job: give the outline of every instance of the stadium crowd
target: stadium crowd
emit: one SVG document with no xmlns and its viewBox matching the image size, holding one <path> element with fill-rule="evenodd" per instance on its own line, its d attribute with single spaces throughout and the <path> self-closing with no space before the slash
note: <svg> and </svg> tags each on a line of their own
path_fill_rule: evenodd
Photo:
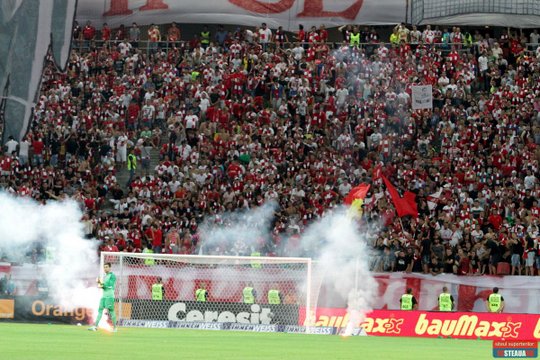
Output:
<svg viewBox="0 0 540 360">
<path fill-rule="evenodd" d="M 42 201 L 69 197 L 81 202 L 86 235 L 102 242 L 101 250 L 114 251 L 248 255 L 252 253 L 274 256 L 301 255 L 304 250 L 298 240 L 308 224 L 333 211 L 354 186 L 363 182 L 372 184 L 358 225 L 374 227 L 372 270 L 492 275 L 506 270 L 499 264 L 509 264 L 511 274 L 537 275 L 540 264 L 539 192 L 540 126 L 540 52 L 537 30 L 528 37 L 510 33 L 496 39 L 488 35 L 462 33 L 459 28 L 447 29 L 396 26 L 387 44 L 374 28 L 340 27 L 344 41 L 330 44 L 325 26 L 288 34 L 281 29 L 272 32 L 265 24 L 253 30 L 226 31 L 222 26 L 213 34 L 205 27 L 197 37 L 182 40 L 179 26 L 172 24 L 164 35 L 156 25 L 148 28 L 149 51 L 141 50 L 142 30 L 135 25 L 112 30 L 106 24 L 99 33 L 90 23 L 74 28 L 74 45 L 66 73 L 58 72 L 50 61 L 44 70 L 41 92 L 34 113 L 30 132 L 21 140 L 10 138 L 0 156 L 0 181 L 8 192 Z M 232 225 L 217 214 L 255 208 L 271 200 L 278 203 L 270 237 L 249 245 L 234 242 L 203 249 L 198 228 L 204 218 L 225 227 Z M 398 189 L 416 192 L 419 216 L 399 218 L 378 174 L 382 171 Z M 411 110 L 411 85 L 433 85 L 433 109 Z M 46 255 L 41 247 L 28 253 L 34 262 Z M 129 183 L 118 183 L 117 173 L 130 171 Z M 152 164 L 151 153 L 159 151 L 159 164 Z"/>
</svg>

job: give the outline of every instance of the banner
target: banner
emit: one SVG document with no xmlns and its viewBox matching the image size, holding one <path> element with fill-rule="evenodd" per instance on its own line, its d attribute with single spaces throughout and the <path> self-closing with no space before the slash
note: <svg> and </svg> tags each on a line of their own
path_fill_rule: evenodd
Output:
<svg viewBox="0 0 540 360">
<path fill-rule="evenodd" d="M 425 109 L 432 109 L 433 107 L 432 85 L 414 85 L 411 87 L 412 91 L 412 110 Z"/>
<path fill-rule="evenodd" d="M 399 309 L 399 300 L 407 288 L 411 288 L 419 303 L 419 310 L 431 311 L 437 309 L 437 297 L 446 285 L 456 301 L 456 310 L 466 312 L 474 311 L 481 312 L 485 311 L 485 302 L 493 287 L 498 287 L 505 300 L 505 313 L 540 313 L 540 282 L 537 277 L 523 276 L 460 276 L 445 274 L 435 276 L 416 273 L 374 273 L 378 286 L 377 298 L 374 302 L 378 310 Z M 243 285 L 241 281 L 235 282 L 231 281 L 231 277 L 218 269 L 207 269 L 199 271 L 195 269 L 184 269 L 180 278 L 177 270 L 164 266 L 156 265 L 154 269 L 164 280 L 167 301 L 193 301 L 195 288 L 202 281 L 206 282 L 210 290 L 211 300 L 233 303 L 240 302 Z M 117 291 L 122 288 L 122 292 L 138 299 L 151 299 L 151 286 L 156 278 L 148 275 L 147 270 L 135 266 L 124 268 L 124 274 L 128 279 L 117 286 Z M 47 271 L 47 266 L 24 265 L 26 266 L 12 266 L 10 273 L 16 286 L 16 295 L 37 296 L 38 290 L 36 283 L 40 279 L 38 274 Z M 260 281 L 267 284 L 270 277 L 280 278 L 280 282 L 291 288 L 302 283 L 306 276 L 305 270 L 288 269 L 284 272 L 277 269 L 263 269 L 252 276 L 254 283 Z M 322 278 L 322 286 L 320 290 L 317 305 L 321 307 L 347 308 L 347 299 L 336 294 L 333 284 Z M 87 286 L 95 286 L 95 278 L 89 278 Z M 268 288 L 262 287 L 258 293 L 266 295 Z M 222 283 L 224 279 L 230 280 L 214 288 L 214 281 Z M 298 289 L 298 296 L 302 296 L 301 289 Z M 246 274 L 252 270 L 245 268 Z M 225 283 L 228 289 L 222 289 Z"/>
<path fill-rule="evenodd" d="M 392 309 L 399 309 L 399 300 L 407 288 L 411 288 L 419 304 L 419 310 L 432 311 L 438 308 L 437 300 L 443 286 L 447 286 L 456 301 L 456 310 L 464 312 L 485 312 L 485 301 L 494 287 L 499 287 L 499 291 L 505 299 L 505 313 L 528 313 L 535 314 L 540 313 L 540 299 L 538 295 L 540 288 L 540 282 L 537 277 L 523 276 L 460 276 L 444 274 L 435 276 L 420 274 L 388 273 L 386 274 L 377 274 L 376 279 L 379 285 L 377 303 L 377 309 L 387 310 Z M 331 306 L 345 308 L 347 304 L 343 303 L 339 306 Z"/>
<path fill-rule="evenodd" d="M 368 315 L 364 322 L 360 325 L 368 335 L 385 336 L 430 337 L 448 337 L 464 339 L 484 339 L 497 340 L 502 339 L 525 340 L 540 339 L 540 314 L 508 314 L 478 313 L 448 312 L 394 311 L 375 310 Z M 349 318 L 345 309 L 327 308 L 318 308 L 314 315 L 312 324 L 305 324 L 306 315 L 305 308 L 300 308 L 299 325 L 331 327 L 343 327 L 348 324 Z"/>
<path fill-rule="evenodd" d="M 92 322 L 94 318 L 93 310 L 88 308 L 67 308 L 51 299 L 43 299 L 38 297 L 24 296 L 16 296 L 9 299 L 0 299 L 0 320 L 9 320 L 23 322 L 52 323 L 74 324 L 79 323 L 87 324 Z M 122 304 L 122 317 L 127 319 L 131 318 L 131 304 Z M 115 310 L 118 316 L 120 316 L 120 311 L 119 304 L 115 302 Z"/>
<path fill-rule="evenodd" d="M 297 30 L 299 24 L 303 24 L 306 29 L 324 24 L 328 27 L 338 26 L 351 23 L 359 23 L 363 25 L 394 25 L 405 21 L 405 2 L 401 0 L 387 0 L 383 2 L 374 0 L 231 0 L 196 1 L 186 0 L 124 0 L 78 0 L 77 19 L 83 25 L 88 19 L 98 26 L 105 22 L 110 26 L 115 27 L 123 24 L 129 27 L 133 21 L 141 25 L 147 25 L 151 23 L 164 24 L 173 22 L 182 23 L 225 24 L 255 26 L 260 26 L 262 22 L 266 22 L 271 29 L 282 25 L 285 30 Z"/>
<path fill-rule="evenodd" d="M 128 303 L 131 310 L 130 319 L 135 320 L 170 321 L 191 323 L 196 322 L 213 323 L 264 324 L 262 325 L 281 324 L 296 325 L 298 321 L 298 305 L 278 304 L 280 305 L 261 304 L 227 303 L 204 302 L 184 301 L 185 302 L 171 301 L 133 300 L 124 299 L 122 306 Z"/>
<path fill-rule="evenodd" d="M 68 309 L 58 304 L 51 300 L 25 296 L 16 296 L 11 300 L 14 304 L 14 315 L 11 319 L 16 321 L 31 322 L 56 323 L 74 324 L 77 323 L 89 323 L 93 318 L 91 309 L 83 308 Z"/>
</svg>

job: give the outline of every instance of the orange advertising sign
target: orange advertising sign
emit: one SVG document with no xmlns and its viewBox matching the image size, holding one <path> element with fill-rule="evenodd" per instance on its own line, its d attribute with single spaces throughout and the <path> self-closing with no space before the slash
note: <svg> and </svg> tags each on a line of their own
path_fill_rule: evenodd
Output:
<svg viewBox="0 0 540 360">
<path fill-rule="evenodd" d="M 13 319 L 14 317 L 14 300 L 12 299 L 0 299 L 0 319 Z"/>
</svg>

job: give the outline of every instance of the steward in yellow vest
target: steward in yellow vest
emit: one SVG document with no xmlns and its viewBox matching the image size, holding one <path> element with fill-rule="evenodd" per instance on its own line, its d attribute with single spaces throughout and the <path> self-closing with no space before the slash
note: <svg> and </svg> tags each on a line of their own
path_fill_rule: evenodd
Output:
<svg viewBox="0 0 540 360">
<path fill-rule="evenodd" d="M 408 311 L 417 309 L 417 302 L 416 298 L 412 295 L 412 289 L 408 288 L 406 294 L 402 295 L 402 296 L 400 300 L 400 309 Z"/>
<path fill-rule="evenodd" d="M 201 283 L 199 288 L 196 290 L 195 294 L 195 298 L 197 302 L 207 302 L 208 292 L 206 289 L 206 283 Z"/>
<path fill-rule="evenodd" d="M 486 307 L 488 312 L 498 313 L 502 313 L 504 309 L 504 298 L 497 292 L 499 291 L 498 287 L 494 287 L 493 289 L 493 293 L 489 295 L 486 301 Z"/>
<path fill-rule="evenodd" d="M 350 36 L 350 47 L 358 47 L 360 44 L 360 33 L 358 32 L 354 33 L 351 33 Z"/>
<path fill-rule="evenodd" d="M 282 302 L 281 298 L 281 294 L 279 290 L 275 289 L 272 289 L 268 291 L 268 304 L 281 304 Z"/>
<path fill-rule="evenodd" d="M 148 266 L 151 266 L 155 264 L 155 260 L 152 258 L 145 258 L 144 260 L 144 264 Z M 142 253 L 154 253 L 154 252 L 150 244 L 145 248 L 143 249 Z"/>
<path fill-rule="evenodd" d="M 164 296 L 164 287 L 162 283 L 162 279 L 161 277 L 157 277 L 157 282 L 153 284 L 151 289 L 152 291 L 152 300 L 156 301 L 160 301 L 163 300 Z"/>
<path fill-rule="evenodd" d="M 439 295 L 438 300 L 439 307 L 439 311 L 446 311 L 448 312 L 453 310 L 454 304 L 454 300 L 452 295 L 448 293 L 448 291 L 447 286 L 443 287 L 443 292 Z"/>
<path fill-rule="evenodd" d="M 243 303 L 246 304 L 254 304 L 256 299 L 256 292 L 253 287 L 253 284 L 250 283 L 243 289 L 242 294 Z"/>
</svg>

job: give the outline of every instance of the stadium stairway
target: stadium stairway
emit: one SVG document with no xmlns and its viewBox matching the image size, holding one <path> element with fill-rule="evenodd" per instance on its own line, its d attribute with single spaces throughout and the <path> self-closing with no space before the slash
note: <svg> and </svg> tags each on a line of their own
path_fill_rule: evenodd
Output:
<svg viewBox="0 0 540 360">
<path fill-rule="evenodd" d="M 118 167 L 116 172 L 116 176 L 117 182 L 124 191 L 128 190 L 127 189 L 127 182 L 129 178 L 129 172 L 126 165 Z M 151 176 L 154 172 L 155 167 L 159 164 L 160 159 L 159 148 L 152 148 L 151 152 L 151 156 L 149 172 Z M 136 176 L 143 176 L 142 169 L 142 164 L 140 158 L 137 161 L 137 167 Z"/>
</svg>

